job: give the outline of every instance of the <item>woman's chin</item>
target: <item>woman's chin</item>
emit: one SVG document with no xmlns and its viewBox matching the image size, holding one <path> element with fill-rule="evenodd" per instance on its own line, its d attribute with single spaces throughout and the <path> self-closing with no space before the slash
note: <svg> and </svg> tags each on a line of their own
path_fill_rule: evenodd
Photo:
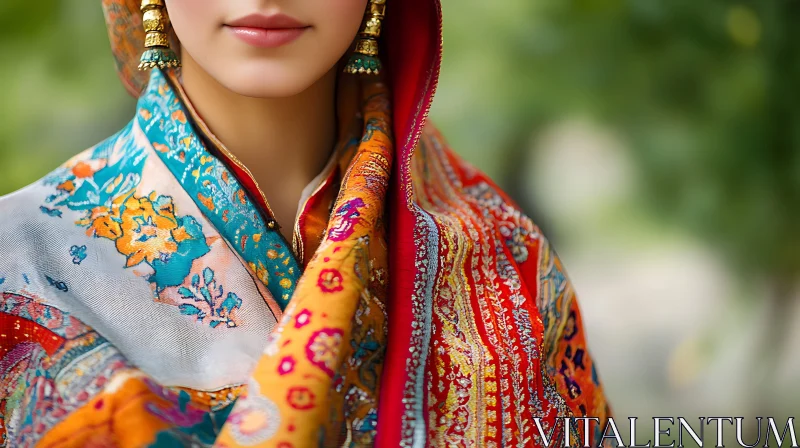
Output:
<svg viewBox="0 0 800 448">
<path fill-rule="evenodd" d="M 281 98 L 295 96 L 311 87 L 325 75 L 324 71 L 318 75 L 312 71 L 299 71 L 293 67 L 284 67 L 274 64 L 253 67 L 253 64 L 245 64 L 250 66 L 232 69 L 227 69 L 212 74 L 220 84 L 239 95 L 257 98 Z"/>
</svg>

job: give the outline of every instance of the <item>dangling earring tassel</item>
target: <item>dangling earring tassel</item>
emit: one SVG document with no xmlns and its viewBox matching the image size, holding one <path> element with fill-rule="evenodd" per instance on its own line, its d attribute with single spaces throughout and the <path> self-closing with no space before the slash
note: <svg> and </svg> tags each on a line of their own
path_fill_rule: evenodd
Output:
<svg viewBox="0 0 800 448">
<path fill-rule="evenodd" d="M 378 55 L 379 50 L 378 41 L 381 30 L 381 23 L 385 15 L 385 10 L 386 0 L 370 0 L 368 8 L 363 22 L 362 29 L 359 33 L 354 53 L 350 57 L 344 71 L 351 74 L 365 74 L 378 75 L 382 69 L 382 65 Z"/>
<path fill-rule="evenodd" d="M 169 38 L 167 32 L 169 20 L 165 11 L 165 5 L 164 0 L 142 0 L 141 7 L 143 14 L 143 26 L 146 33 L 145 40 L 145 50 L 141 58 L 139 66 L 139 70 L 148 70 L 157 67 L 162 69 L 169 67 L 178 67 L 181 65 L 176 53 L 169 47 Z"/>
</svg>

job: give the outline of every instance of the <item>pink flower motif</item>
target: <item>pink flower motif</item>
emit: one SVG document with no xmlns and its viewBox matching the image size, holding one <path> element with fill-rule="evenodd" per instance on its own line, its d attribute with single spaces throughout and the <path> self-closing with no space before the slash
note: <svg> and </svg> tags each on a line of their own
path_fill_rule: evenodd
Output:
<svg viewBox="0 0 800 448">
<path fill-rule="evenodd" d="M 312 314 L 309 310 L 305 309 L 298 313 L 296 317 L 295 328 L 301 328 L 310 323 L 310 319 Z"/>
<path fill-rule="evenodd" d="M 278 374 L 283 375 L 293 372 L 296 362 L 291 355 L 283 358 L 280 363 L 278 367 Z"/>
<path fill-rule="evenodd" d="M 287 402 L 292 407 L 299 410 L 307 410 L 313 408 L 315 405 L 315 396 L 308 387 L 299 386 L 290 388 L 287 394 Z"/>
<path fill-rule="evenodd" d="M 343 333 L 342 329 L 326 328 L 312 334 L 306 347 L 306 355 L 310 362 L 318 367 L 332 377 L 336 366 L 338 355 L 342 345 Z"/>
<path fill-rule="evenodd" d="M 321 270 L 318 279 L 318 285 L 322 291 L 328 293 L 340 291 L 343 289 L 343 276 L 338 270 L 329 268 Z"/>
</svg>

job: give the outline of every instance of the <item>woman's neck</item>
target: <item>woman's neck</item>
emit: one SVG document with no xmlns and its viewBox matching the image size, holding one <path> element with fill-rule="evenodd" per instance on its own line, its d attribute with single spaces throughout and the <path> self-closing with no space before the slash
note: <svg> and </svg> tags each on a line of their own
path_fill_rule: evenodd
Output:
<svg viewBox="0 0 800 448">
<path fill-rule="evenodd" d="M 214 135 L 247 167 L 266 196 L 285 237 L 290 240 L 298 203 L 303 188 L 323 169 L 335 144 L 336 132 L 336 108 L 335 103 L 336 71 L 332 70 L 308 89 L 294 96 L 282 98 L 256 98 L 240 95 L 221 85 L 184 52 L 182 56 L 182 85 L 193 106 Z"/>
</svg>

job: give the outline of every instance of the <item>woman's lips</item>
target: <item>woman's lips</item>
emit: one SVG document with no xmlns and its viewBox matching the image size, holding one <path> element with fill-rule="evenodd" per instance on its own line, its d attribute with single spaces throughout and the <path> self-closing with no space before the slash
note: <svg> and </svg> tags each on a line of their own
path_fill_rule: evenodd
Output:
<svg viewBox="0 0 800 448">
<path fill-rule="evenodd" d="M 250 45 L 266 48 L 272 48 L 281 46 L 290 43 L 300 36 L 307 28 L 266 29 L 260 28 L 238 27 L 229 27 L 229 29 L 234 35 Z"/>
<path fill-rule="evenodd" d="M 278 14 L 269 16 L 258 14 L 254 14 L 236 20 L 226 24 L 225 27 L 237 37 L 246 43 L 255 46 L 265 48 L 275 48 L 292 42 L 311 27 L 291 17 L 283 14 Z"/>
</svg>

